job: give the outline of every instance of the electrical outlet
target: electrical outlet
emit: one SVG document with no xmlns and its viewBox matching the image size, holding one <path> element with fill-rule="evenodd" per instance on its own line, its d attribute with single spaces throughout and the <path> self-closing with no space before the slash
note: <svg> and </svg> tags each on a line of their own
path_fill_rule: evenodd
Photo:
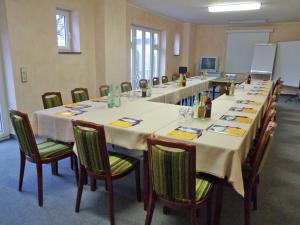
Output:
<svg viewBox="0 0 300 225">
<path fill-rule="evenodd" d="M 22 83 L 24 83 L 28 82 L 27 73 L 27 68 L 25 67 L 21 67 L 20 72 L 21 70 L 21 79 Z"/>
</svg>

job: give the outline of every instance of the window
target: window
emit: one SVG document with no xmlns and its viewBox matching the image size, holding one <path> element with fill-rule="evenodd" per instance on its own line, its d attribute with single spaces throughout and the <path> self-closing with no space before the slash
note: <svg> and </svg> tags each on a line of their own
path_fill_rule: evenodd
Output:
<svg viewBox="0 0 300 225">
<path fill-rule="evenodd" d="M 138 88 L 138 83 L 140 79 L 145 79 L 152 80 L 153 77 L 158 77 L 160 72 L 160 33 L 161 32 L 145 28 L 137 27 L 131 27 L 131 45 L 132 43 L 131 52 L 131 81 L 134 89 Z"/>
<path fill-rule="evenodd" d="M 174 53 L 173 52 L 174 56 L 179 56 L 180 54 L 180 35 L 179 33 L 175 33 L 174 38 L 174 45 L 173 49 Z"/>
<path fill-rule="evenodd" d="M 59 9 L 57 9 L 56 17 L 57 37 L 57 42 L 59 51 L 71 51 L 71 36 L 70 15 L 70 11 Z"/>
</svg>

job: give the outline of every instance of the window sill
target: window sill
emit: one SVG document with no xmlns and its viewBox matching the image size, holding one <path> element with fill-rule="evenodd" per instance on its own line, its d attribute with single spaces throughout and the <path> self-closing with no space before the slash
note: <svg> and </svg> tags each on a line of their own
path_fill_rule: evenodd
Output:
<svg viewBox="0 0 300 225">
<path fill-rule="evenodd" d="M 68 54 L 71 55 L 69 54 L 73 55 L 71 54 L 78 55 L 83 53 L 81 52 L 69 52 L 59 51 L 58 54 Z"/>
</svg>

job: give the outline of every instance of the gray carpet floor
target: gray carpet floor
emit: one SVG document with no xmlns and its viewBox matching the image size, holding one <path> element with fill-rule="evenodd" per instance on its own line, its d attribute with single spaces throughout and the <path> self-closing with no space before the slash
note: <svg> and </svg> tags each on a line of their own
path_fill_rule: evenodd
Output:
<svg viewBox="0 0 300 225">
<path fill-rule="evenodd" d="M 76 189 L 74 175 L 69 166 L 69 159 L 59 162 L 59 170 L 60 176 L 52 176 L 49 165 L 44 166 L 44 207 L 38 207 L 37 197 L 36 172 L 34 164 L 26 163 L 23 192 L 18 192 L 19 156 L 18 144 L 16 140 L 11 139 L 0 143 L 0 225 L 78 225 L 82 224 L 97 225 L 104 225 L 109 224 L 109 217 L 107 207 L 107 195 L 102 182 L 98 181 L 98 188 L 96 192 L 91 192 L 88 185 L 84 188 L 80 212 L 75 214 L 74 210 L 77 187 Z M 300 104 L 295 102 L 285 103 L 284 99 L 280 99 L 277 120 L 279 124 L 276 134 L 274 143 L 261 178 L 258 195 L 259 199 L 257 211 L 251 213 L 252 225 L 300 225 L 300 219 L 300 128 Z M 144 224 L 146 214 L 143 208 L 143 203 L 136 202 L 134 174 L 114 182 L 114 195 L 116 223 L 122 225 L 139 225 Z M 243 198 L 230 188 L 225 188 L 222 216 L 222 225 L 243 225 Z M 189 217 L 188 213 L 172 211 L 167 215 L 162 214 L 162 208 L 158 203 L 154 213 L 152 225 L 182 225 L 189 224 Z M 205 224 L 205 209 L 200 211 L 199 224 Z M 140 153 L 134 153 L 137 157 L 141 157 Z"/>
</svg>

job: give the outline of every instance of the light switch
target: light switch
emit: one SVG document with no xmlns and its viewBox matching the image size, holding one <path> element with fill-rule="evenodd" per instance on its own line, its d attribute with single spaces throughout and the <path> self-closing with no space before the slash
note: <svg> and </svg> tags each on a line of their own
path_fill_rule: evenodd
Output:
<svg viewBox="0 0 300 225">
<path fill-rule="evenodd" d="M 21 82 L 24 83 L 28 82 L 27 73 L 27 68 L 25 67 L 21 67 L 20 72 L 21 70 Z"/>
</svg>

